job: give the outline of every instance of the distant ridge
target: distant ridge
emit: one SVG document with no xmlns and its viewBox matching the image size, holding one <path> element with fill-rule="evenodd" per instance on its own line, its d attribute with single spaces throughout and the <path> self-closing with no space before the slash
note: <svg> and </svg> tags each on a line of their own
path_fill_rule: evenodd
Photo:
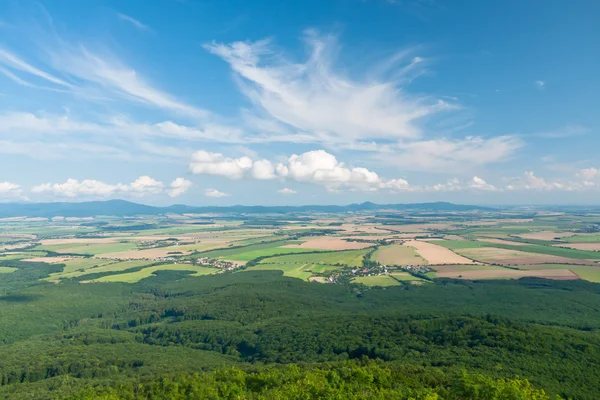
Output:
<svg viewBox="0 0 600 400">
<path fill-rule="evenodd" d="M 495 208 L 467 205 L 461 205 L 445 202 L 402 204 L 378 204 L 367 202 L 342 206 L 330 205 L 280 206 L 245 206 L 241 205 L 229 206 L 199 206 L 173 205 L 165 207 L 155 207 L 122 200 L 108 200 L 104 201 L 76 202 L 72 203 L 64 202 L 42 203 L 0 203 L 0 218 L 19 217 L 42 217 L 49 218 L 58 216 L 69 217 L 85 217 L 103 215 L 118 217 L 140 215 L 162 215 L 170 213 L 180 214 L 187 213 L 225 213 L 240 214 L 245 213 L 256 214 L 304 212 L 345 212 L 391 210 L 452 211 L 491 211 Z"/>
</svg>

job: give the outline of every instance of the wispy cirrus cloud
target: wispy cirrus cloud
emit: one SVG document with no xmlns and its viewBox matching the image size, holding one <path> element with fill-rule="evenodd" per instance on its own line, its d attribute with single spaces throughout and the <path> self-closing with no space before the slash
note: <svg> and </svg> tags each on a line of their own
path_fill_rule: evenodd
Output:
<svg viewBox="0 0 600 400">
<path fill-rule="evenodd" d="M 121 20 L 129 23 L 136 27 L 138 29 L 144 31 L 149 31 L 151 30 L 149 26 L 130 16 L 122 13 L 117 13 L 117 17 Z"/>
<path fill-rule="evenodd" d="M 310 51 L 307 61 L 299 63 L 290 61 L 275 49 L 269 40 L 254 42 L 236 42 L 229 44 L 210 43 L 204 47 L 228 62 L 236 75 L 239 87 L 255 107 L 255 120 L 264 125 L 270 124 L 276 129 L 287 129 L 283 133 L 300 133 L 310 135 L 315 142 L 351 142 L 366 139 L 384 139 L 415 138 L 421 135 L 418 120 L 456 107 L 444 101 L 424 96 L 410 95 L 403 87 L 406 82 L 421 72 L 424 59 L 407 51 L 378 64 L 376 75 L 371 70 L 364 75 L 375 75 L 361 80 L 352 79 L 335 70 L 334 65 L 338 45 L 334 36 L 322 36 L 313 31 L 306 31 L 304 39 Z"/>
</svg>

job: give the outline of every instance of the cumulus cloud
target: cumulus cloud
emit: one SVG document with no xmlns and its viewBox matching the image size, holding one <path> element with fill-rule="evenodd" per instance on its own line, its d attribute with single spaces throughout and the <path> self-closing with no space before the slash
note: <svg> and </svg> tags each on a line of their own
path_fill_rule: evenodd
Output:
<svg viewBox="0 0 600 400">
<path fill-rule="evenodd" d="M 117 192 L 121 192 L 126 191 L 127 187 L 121 184 L 113 185 L 107 184 L 103 182 L 95 180 L 85 180 L 81 181 L 71 178 L 62 183 L 47 183 L 35 186 L 30 190 L 34 193 L 46 193 L 58 196 L 71 197 L 86 196 L 103 197 L 107 197 Z"/>
<path fill-rule="evenodd" d="M 600 178 L 600 170 L 592 167 L 590 168 L 582 169 L 577 173 L 577 177 L 586 181 L 592 181 L 598 178 Z"/>
<path fill-rule="evenodd" d="M 156 194 L 161 192 L 165 184 L 148 176 L 142 176 L 138 178 L 127 187 L 128 191 L 138 195 L 151 194 Z"/>
<path fill-rule="evenodd" d="M 162 192 L 164 185 L 163 183 L 147 176 L 141 176 L 129 184 L 108 184 L 102 181 L 85 179 L 81 181 L 71 178 L 62 183 L 46 183 L 35 186 L 31 189 L 31 193 L 42 194 L 50 194 L 55 196 L 72 198 L 79 197 L 99 197 L 103 198 L 118 194 L 128 194 L 136 196 L 142 196 L 152 194 L 158 194 Z"/>
<path fill-rule="evenodd" d="M 22 189 L 20 185 L 6 181 L 2 182 L 0 182 L 0 198 L 20 198 L 22 195 L 23 190 Z"/>
<path fill-rule="evenodd" d="M 497 189 L 495 186 L 488 183 L 483 179 L 477 176 L 474 176 L 470 183 L 470 188 L 478 190 L 489 191 L 496 191 Z"/>
<path fill-rule="evenodd" d="M 537 88 L 541 89 L 545 87 L 546 86 L 546 82 L 542 80 L 536 80 L 535 82 L 534 80 L 534 84 Z"/>
<path fill-rule="evenodd" d="M 205 196 L 215 198 L 229 197 L 231 195 L 226 193 L 225 193 L 213 188 L 210 188 L 205 190 Z"/>
<path fill-rule="evenodd" d="M 283 188 L 279 190 L 278 189 L 278 193 L 282 194 L 283 195 L 292 195 L 297 193 L 297 191 L 286 187 L 287 188 Z"/>
<path fill-rule="evenodd" d="M 551 191 L 583 191 L 597 189 L 600 185 L 600 171 L 595 168 L 587 168 L 576 173 L 574 177 L 567 179 L 557 179 L 551 180 L 537 176 L 531 171 L 527 171 L 522 176 L 509 179 L 509 184 L 505 187 L 509 190 L 528 190 Z"/>
<path fill-rule="evenodd" d="M 351 142 L 362 139 L 382 139 L 415 138 L 421 133 L 417 123 L 420 119 L 455 107 L 445 102 L 426 97 L 410 96 L 402 86 L 422 72 L 425 60 L 409 51 L 403 51 L 386 61 L 379 64 L 366 74 L 368 78 L 361 80 L 353 79 L 335 70 L 335 56 L 339 47 L 334 36 L 322 36 L 313 31 L 306 31 L 304 39 L 311 52 L 304 62 L 299 63 L 288 60 L 285 55 L 279 53 L 269 40 L 223 44 L 212 43 L 204 47 L 225 60 L 236 74 L 241 90 L 255 106 L 255 114 L 250 118 L 261 126 L 282 133 L 307 133 L 314 141 L 329 142 Z"/>
<path fill-rule="evenodd" d="M 205 174 L 222 176 L 233 179 L 239 179 L 244 177 L 245 173 L 251 169 L 253 165 L 253 160 L 246 156 L 235 159 L 226 157 L 219 153 L 213 153 L 201 150 L 194 153 L 189 167 L 191 172 L 195 174 Z"/>
<path fill-rule="evenodd" d="M 321 185 L 331 190 L 349 189 L 354 190 L 376 190 L 383 189 L 406 190 L 410 189 L 410 185 L 405 180 L 399 179 L 386 180 L 382 178 L 375 172 L 363 167 L 347 168 L 343 162 L 339 162 L 335 156 L 323 150 L 317 150 L 298 154 L 294 154 L 289 157 L 286 162 L 274 165 L 271 161 L 264 159 L 255 161 L 245 156 L 237 159 L 225 157 L 221 154 L 202 151 L 194 153 L 190 166 L 190 172 L 197 174 L 204 174 L 224 176 L 233 179 L 250 178 L 262 180 L 279 179 L 313 183 Z"/>
<path fill-rule="evenodd" d="M 192 186 L 192 182 L 181 177 L 179 177 L 170 183 L 169 188 L 168 195 L 173 198 L 181 195 L 188 191 L 188 189 Z"/>
</svg>

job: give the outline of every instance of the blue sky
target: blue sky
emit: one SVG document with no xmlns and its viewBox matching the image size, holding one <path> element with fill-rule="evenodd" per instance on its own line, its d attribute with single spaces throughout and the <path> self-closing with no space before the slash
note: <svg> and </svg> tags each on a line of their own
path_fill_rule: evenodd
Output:
<svg viewBox="0 0 600 400">
<path fill-rule="evenodd" d="M 384 203 L 439 201 L 486 204 L 597 204 L 600 188 L 599 92 L 600 3 L 596 1 L 560 1 L 326 0 L 278 1 L 272 0 L 30 1 L 7 0 L 0 3 L 0 201 L 73 201 L 120 198 L 152 204 L 341 204 L 365 201 Z"/>
</svg>

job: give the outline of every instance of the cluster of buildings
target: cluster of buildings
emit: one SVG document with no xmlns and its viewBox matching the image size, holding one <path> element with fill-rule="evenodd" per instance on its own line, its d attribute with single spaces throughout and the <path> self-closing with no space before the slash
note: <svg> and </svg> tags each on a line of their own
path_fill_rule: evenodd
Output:
<svg viewBox="0 0 600 400">
<path fill-rule="evenodd" d="M 232 262 L 207 257 L 204 257 L 196 259 L 196 264 L 202 266 L 213 267 L 228 271 L 236 269 L 240 267 L 240 265 Z"/>
</svg>

